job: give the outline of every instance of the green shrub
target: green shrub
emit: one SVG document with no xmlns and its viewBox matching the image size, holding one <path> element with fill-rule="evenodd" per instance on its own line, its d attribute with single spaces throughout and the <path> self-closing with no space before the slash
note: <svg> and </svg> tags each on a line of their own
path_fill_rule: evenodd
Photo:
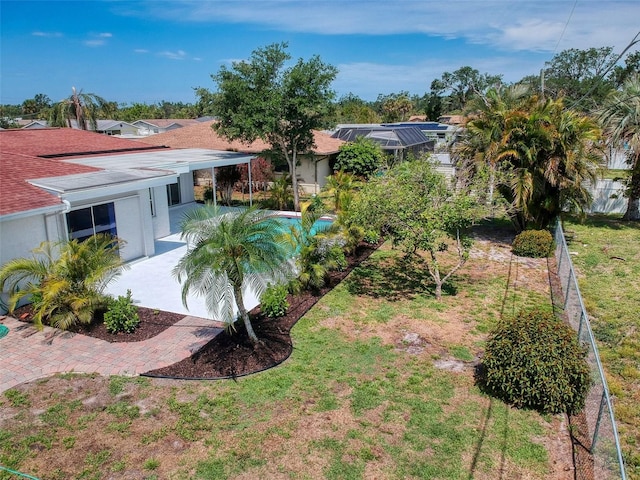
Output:
<svg viewBox="0 0 640 480">
<path fill-rule="evenodd" d="M 286 285 L 270 285 L 265 291 L 260 298 L 261 310 L 267 317 L 274 318 L 284 316 L 287 312 L 289 305 L 287 298 L 288 290 Z"/>
<path fill-rule="evenodd" d="M 107 310 L 104 315 L 104 322 L 109 333 L 120 333 L 118 332 L 132 333 L 138 327 L 140 320 L 137 312 L 137 308 L 133 303 L 131 297 L 131 291 L 127 290 L 127 296 L 118 296 L 118 298 L 110 301 Z"/>
<path fill-rule="evenodd" d="M 516 255 L 524 257 L 537 258 L 549 256 L 552 252 L 554 242 L 551 233 L 547 230 L 526 230 L 517 235 L 512 245 L 512 252 Z"/>
<path fill-rule="evenodd" d="M 493 332 L 488 340 L 478 379 L 480 386 L 490 394 L 503 400 L 519 408 L 530 408 L 545 413 L 576 413 L 582 409 L 591 383 L 589 367 L 585 359 L 586 351 L 578 344 L 575 332 L 552 313 L 535 310 L 523 312 L 511 319 L 501 321 Z"/>
<path fill-rule="evenodd" d="M 204 189 L 203 194 L 203 200 L 206 202 L 212 202 L 214 197 L 213 196 L 213 188 L 208 186 Z"/>
</svg>

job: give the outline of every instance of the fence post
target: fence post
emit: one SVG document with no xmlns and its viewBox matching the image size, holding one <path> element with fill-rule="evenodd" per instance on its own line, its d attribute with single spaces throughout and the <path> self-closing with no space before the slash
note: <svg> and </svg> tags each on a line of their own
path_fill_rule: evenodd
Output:
<svg viewBox="0 0 640 480">
<path fill-rule="evenodd" d="M 569 299 L 571 282 L 572 278 L 572 270 L 570 267 L 569 271 L 569 275 L 567 279 L 567 282 L 564 306 L 563 308 L 566 312 Z"/>
<path fill-rule="evenodd" d="M 559 245 L 558 234 L 556 233 L 556 237 L 555 239 L 557 247 L 560 251 L 560 255 L 557 266 L 557 274 L 559 278 L 561 274 L 561 269 L 564 253 L 564 247 L 563 249 L 561 245 Z M 558 223 L 556 232 L 561 228 L 560 224 Z"/>
<path fill-rule="evenodd" d="M 583 325 L 584 315 L 584 311 L 581 311 L 578 329 L 577 336 L 578 342 L 580 342 L 581 334 Z"/>
<path fill-rule="evenodd" d="M 598 416 L 594 430 L 591 446 L 589 450 L 593 455 L 593 451 L 594 452 L 599 431 L 602 416 L 606 399 L 606 392 L 603 388 Z"/>
</svg>

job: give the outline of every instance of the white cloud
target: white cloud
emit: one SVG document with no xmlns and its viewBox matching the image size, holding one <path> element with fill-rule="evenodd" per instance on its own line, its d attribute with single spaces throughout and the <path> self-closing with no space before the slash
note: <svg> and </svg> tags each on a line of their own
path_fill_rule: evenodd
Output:
<svg viewBox="0 0 640 480">
<path fill-rule="evenodd" d="M 407 91 L 411 94 L 422 95 L 430 91 L 431 82 L 435 79 L 441 77 L 444 72 L 452 72 L 464 66 L 471 66 L 483 74 L 502 75 L 505 83 L 511 83 L 529 75 L 538 73 L 531 70 L 531 64 L 524 58 L 509 56 L 496 56 L 489 59 L 467 58 L 457 57 L 449 59 L 432 59 L 428 61 L 411 64 L 393 65 L 373 63 L 345 63 L 337 65 L 339 72 L 333 85 L 339 96 L 352 92 L 367 100 L 375 100 L 379 94 L 397 93 L 402 90 Z"/>
<path fill-rule="evenodd" d="M 105 32 L 100 33 L 92 33 L 89 35 L 89 39 L 83 42 L 84 45 L 90 47 L 98 47 L 106 45 L 108 39 L 113 37 L 112 33 Z"/>
<path fill-rule="evenodd" d="M 432 35 L 448 39 L 462 38 L 472 43 L 487 45 L 510 51 L 553 52 L 557 44 L 559 49 L 611 46 L 620 50 L 625 47 L 638 30 L 638 19 L 640 15 L 640 2 L 636 0 L 581 1 L 569 0 L 542 1 L 538 0 L 503 0 L 430 2 L 414 0 L 383 0 L 353 1 L 327 0 L 311 2 L 296 0 L 271 0 L 251 1 L 218 0 L 214 2 L 187 1 L 163 4 L 163 8 L 156 8 L 155 4 L 146 3 L 131 7 L 126 13 L 195 22 L 216 22 L 247 23 L 288 31 L 326 35 L 357 34 L 369 35 L 412 34 Z M 136 13 L 130 9 L 145 9 Z"/>
<path fill-rule="evenodd" d="M 32 31 L 32 36 L 44 37 L 51 38 L 58 38 L 63 37 L 63 34 L 59 32 L 50 32 L 34 31 L 33 33 Z"/>
<path fill-rule="evenodd" d="M 178 51 L 167 51 L 159 52 L 158 55 L 172 60 L 185 60 L 187 55 L 185 51 L 181 50 L 176 50 Z"/>
<path fill-rule="evenodd" d="M 94 39 L 90 40 L 87 40 L 83 42 L 83 44 L 89 47 L 97 47 L 102 46 L 106 44 L 105 40 L 101 39 Z"/>
<path fill-rule="evenodd" d="M 134 49 L 135 54 L 136 53 L 143 54 L 149 53 L 149 50 L 145 49 L 138 48 L 140 49 Z"/>
</svg>

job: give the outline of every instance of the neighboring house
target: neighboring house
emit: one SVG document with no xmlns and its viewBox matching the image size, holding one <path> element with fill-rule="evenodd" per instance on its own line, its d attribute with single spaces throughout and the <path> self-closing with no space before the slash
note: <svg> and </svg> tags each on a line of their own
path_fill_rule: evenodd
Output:
<svg viewBox="0 0 640 480">
<path fill-rule="evenodd" d="M 37 129 L 48 128 L 48 122 L 45 120 L 33 120 L 27 122 L 23 124 L 21 123 L 18 124 L 22 126 L 19 128 L 26 129 Z"/>
<path fill-rule="evenodd" d="M 426 152 L 434 152 L 435 140 L 428 138 L 419 127 L 420 124 L 412 123 L 408 125 L 391 124 L 387 125 L 371 124 L 348 124 L 338 125 L 336 130 L 332 137 L 340 139 L 346 142 L 352 142 L 361 137 L 369 138 L 379 144 L 384 151 L 399 159 L 406 158 L 407 154 L 411 153 L 417 157 Z"/>
<path fill-rule="evenodd" d="M 120 253 L 124 260 L 153 255 L 155 251 L 154 240 L 170 234 L 169 209 L 174 204 L 194 202 L 193 171 L 250 162 L 251 157 L 232 153 L 199 149 L 175 150 L 80 130 L 61 128 L 29 130 L 17 129 L 0 131 L 0 177 L 2 181 L 2 194 L 0 198 L 0 265 L 16 257 L 30 256 L 30 251 L 42 242 L 73 238 L 83 239 L 100 232 L 116 235 L 127 243 Z"/>
<path fill-rule="evenodd" d="M 382 126 L 391 127 L 417 127 L 422 131 L 429 140 L 433 140 L 435 142 L 434 149 L 437 152 L 442 153 L 447 152 L 450 146 L 455 142 L 462 131 L 461 127 L 437 122 L 425 122 L 411 121 L 409 122 L 403 122 L 387 124 L 382 124 Z"/>
<path fill-rule="evenodd" d="M 156 135 L 143 139 L 145 143 L 167 146 L 173 148 L 207 148 L 217 150 L 240 152 L 257 156 L 268 156 L 268 152 L 272 147 L 268 144 L 259 140 L 248 145 L 237 141 L 230 142 L 217 134 L 212 127 L 214 120 L 209 120 L 161 134 Z M 340 147 L 344 142 L 325 133 L 313 131 L 315 144 L 310 155 L 299 156 L 299 164 L 297 170 L 298 180 L 302 188 L 309 193 L 317 193 L 326 183 L 326 178 L 332 174 L 332 168 Z"/>
<path fill-rule="evenodd" d="M 138 127 L 130 123 L 116 120 L 97 120 L 95 132 L 106 135 L 117 136 L 138 136 Z M 49 128 L 48 121 L 44 120 L 36 120 L 30 122 L 21 128 L 30 130 L 37 129 Z M 77 120 L 71 120 L 71 128 L 80 130 Z M 93 131 L 93 127 L 89 121 L 88 128 L 89 130 Z"/>
<path fill-rule="evenodd" d="M 191 125 L 197 124 L 199 120 L 191 119 L 140 119 L 131 123 L 138 129 L 138 135 L 145 136 L 158 134 L 185 127 Z"/>
<path fill-rule="evenodd" d="M 438 118 L 438 122 L 450 125 L 464 125 L 465 121 L 465 117 L 462 115 L 457 115 L 454 114 L 450 115 L 443 115 Z"/>
</svg>

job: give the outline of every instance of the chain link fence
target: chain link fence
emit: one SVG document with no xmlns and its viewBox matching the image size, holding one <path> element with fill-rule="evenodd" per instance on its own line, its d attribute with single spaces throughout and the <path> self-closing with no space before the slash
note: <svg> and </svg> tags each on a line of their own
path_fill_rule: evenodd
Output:
<svg viewBox="0 0 640 480">
<path fill-rule="evenodd" d="M 587 350 L 587 358 L 591 371 L 593 384 L 587 398 L 585 407 L 582 413 L 570 418 L 570 429 L 574 443 L 574 450 L 577 479 L 611 479 L 618 478 L 627 480 L 611 400 L 596 344 L 580 292 L 562 227 L 559 220 L 555 230 L 555 257 L 557 280 L 556 285 L 552 285 L 552 292 L 554 307 L 564 313 L 566 321 L 577 331 L 579 341 Z"/>
</svg>

